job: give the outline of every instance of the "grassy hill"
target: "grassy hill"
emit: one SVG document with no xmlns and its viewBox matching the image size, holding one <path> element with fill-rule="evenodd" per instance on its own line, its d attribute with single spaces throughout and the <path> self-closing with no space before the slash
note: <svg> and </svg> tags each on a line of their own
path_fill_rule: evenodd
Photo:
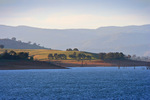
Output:
<svg viewBox="0 0 150 100">
<path fill-rule="evenodd" d="M 53 54 L 57 53 L 58 54 L 66 54 L 67 55 L 67 59 L 70 59 L 69 56 L 70 55 L 74 53 L 75 52 L 77 53 L 75 54 L 84 53 L 86 55 L 87 55 L 91 56 L 93 60 L 96 59 L 97 59 L 97 58 L 96 54 L 92 53 L 77 51 L 67 51 L 55 50 L 41 49 L 0 49 L 0 53 L 2 53 L 6 50 L 8 50 L 8 52 L 12 50 L 16 52 L 29 52 L 30 56 L 34 55 L 34 59 L 36 59 L 42 61 L 47 61 L 48 59 L 48 54 L 51 54 L 49 53 Z"/>
</svg>

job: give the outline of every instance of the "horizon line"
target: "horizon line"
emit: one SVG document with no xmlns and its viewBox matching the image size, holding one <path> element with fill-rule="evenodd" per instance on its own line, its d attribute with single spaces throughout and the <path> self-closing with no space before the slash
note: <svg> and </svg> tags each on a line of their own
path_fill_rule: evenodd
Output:
<svg viewBox="0 0 150 100">
<path fill-rule="evenodd" d="M 54 29 L 61 30 L 69 30 L 82 29 L 87 29 L 92 30 L 101 28 L 112 27 L 123 27 L 136 26 L 143 26 L 150 25 L 150 24 L 146 24 L 136 25 L 126 25 L 120 26 L 122 25 L 117 25 L 111 26 L 113 25 L 107 26 L 102 26 L 95 28 L 47 28 L 35 26 L 32 26 L 28 25 L 30 26 L 26 25 L 12 25 L 0 24 L 0 26 L 4 26 L 13 27 L 27 27 L 32 28 L 45 29 L 52 29 L 56 30 Z"/>
</svg>

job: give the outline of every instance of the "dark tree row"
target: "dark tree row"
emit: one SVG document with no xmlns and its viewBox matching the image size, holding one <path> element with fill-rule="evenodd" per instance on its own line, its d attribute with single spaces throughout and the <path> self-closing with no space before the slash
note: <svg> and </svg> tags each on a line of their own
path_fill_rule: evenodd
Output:
<svg viewBox="0 0 150 100">
<path fill-rule="evenodd" d="M 4 53 L 0 54 L 0 59 L 6 59 L 15 60 L 20 59 L 24 59 L 24 60 L 29 58 L 29 53 L 25 52 L 21 52 L 17 53 L 14 51 L 7 52 L 7 49 Z"/>
<path fill-rule="evenodd" d="M 83 53 L 81 53 L 77 55 L 75 51 L 73 54 L 69 55 L 70 58 L 76 60 L 90 60 L 93 58 L 91 56 L 87 55 L 86 55 Z M 55 60 L 53 59 L 57 60 L 62 59 L 62 60 L 66 60 L 67 59 L 67 55 L 63 54 L 59 54 L 55 53 L 53 56 L 53 54 L 49 54 L 48 57 L 49 60 Z"/>
<path fill-rule="evenodd" d="M 68 51 L 80 51 L 76 48 L 72 49 L 70 48 L 65 50 Z"/>
<path fill-rule="evenodd" d="M 125 59 L 126 58 L 124 54 L 121 52 L 120 53 L 118 52 L 112 53 L 114 52 L 109 52 L 111 53 L 99 53 L 99 58 L 103 60 L 114 60 L 112 59 L 117 60 Z"/>
<path fill-rule="evenodd" d="M 83 54 L 85 53 L 80 53 L 77 55 L 75 51 L 72 55 L 70 55 L 68 56 L 72 59 L 81 60 L 91 60 L 93 58 L 91 56 L 87 55 Z"/>
<path fill-rule="evenodd" d="M 54 59 L 58 60 L 56 59 L 62 59 L 63 60 L 67 59 L 67 56 L 64 54 L 59 54 L 55 53 L 53 56 L 53 54 L 49 54 L 48 57 L 49 60 Z"/>
</svg>

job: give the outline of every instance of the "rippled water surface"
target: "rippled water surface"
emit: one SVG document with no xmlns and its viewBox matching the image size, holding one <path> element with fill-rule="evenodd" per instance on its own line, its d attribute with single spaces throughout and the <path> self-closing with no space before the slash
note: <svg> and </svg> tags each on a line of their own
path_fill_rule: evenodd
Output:
<svg viewBox="0 0 150 100">
<path fill-rule="evenodd" d="M 103 99 L 111 100 L 112 99 L 123 99 L 127 100 L 134 99 L 139 99 L 150 100 L 150 70 L 147 70 L 146 67 L 135 67 L 137 68 L 129 67 L 120 67 L 120 69 L 117 68 L 119 67 L 83 67 L 85 68 L 77 67 L 73 67 L 75 68 L 67 69 L 63 69 L 29 70 L 0 70 L 0 99 L 4 99 L 8 100 L 9 99 L 28 100 L 32 99 L 33 100 L 39 100 L 60 99 L 71 99 L 75 100 L 82 99 L 86 100 Z"/>
</svg>

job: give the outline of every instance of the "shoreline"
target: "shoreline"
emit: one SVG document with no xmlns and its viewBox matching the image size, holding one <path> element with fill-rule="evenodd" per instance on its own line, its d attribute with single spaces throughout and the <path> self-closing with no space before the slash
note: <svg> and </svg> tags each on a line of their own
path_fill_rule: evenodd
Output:
<svg viewBox="0 0 150 100">
<path fill-rule="evenodd" d="M 52 61 L 54 64 L 66 67 L 111 67 L 113 66 L 120 67 L 118 66 L 122 67 L 120 66 L 125 67 L 129 67 L 134 66 L 132 67 L 137 66 L 150 66 L 150 62 L 141 61 L 127 60 L 90 60 L 92 61 L 85 60 L 84 62 L 80 61 L 72 60 L 63 60 L 57 61 L 59 60 L 56 60 Z"/>
<path fill-rule="evenodd" d="M 69 60 L 51 61 L 52 62 L 44 61 L 37 61 L 21 60 L 0 60 L 0 70 L 16 70 L 37 69 L 70 69 L 66 67 L 131 67 L 146 66 L 150 67 L 150 62 L 137 61 L 127 60 L 110 60 L 104 61 L 100 60 L 86 61 L 85 62 L 73 60 Z"/>
<path fill-rule="evenodd" d="M 0 70 L 12 70 L 27 69 L 69 69 L 67 68 L 53 64 L 47 62 L 41 61 L 35 61 L 21 60 L 2 60 L 4 61 L 0 61 Z"/>
<path fill-rule="evenodd" d="M 60 68 L 31 68 L 33 67 L 29 68 L 12 68 L 8 67 L 10 68 L 6 67 L 8 68 L 0 68 L 0 70 L 39 70 L 52 69 L 68 69 L 73 68 L 75 67 L 71 67 L 69 68 L 70 67 Z M 147 67 L 147 69 L 150 69 L 150 66 L 87 66 L 81 67 L 83 66 L 76 66 L 80 68 L 83 67 L 81 68 L 87 67 L 91 68 L 89 67 L 93 68 L 91 67 L 109 67 L 107 68 L 111 67 L 115 67 L 118 68 L 116 67 L 121 68 L 125 67 L 124 68 L 131 67 L 135 68 L 133 67 Z"/>
</svg>

